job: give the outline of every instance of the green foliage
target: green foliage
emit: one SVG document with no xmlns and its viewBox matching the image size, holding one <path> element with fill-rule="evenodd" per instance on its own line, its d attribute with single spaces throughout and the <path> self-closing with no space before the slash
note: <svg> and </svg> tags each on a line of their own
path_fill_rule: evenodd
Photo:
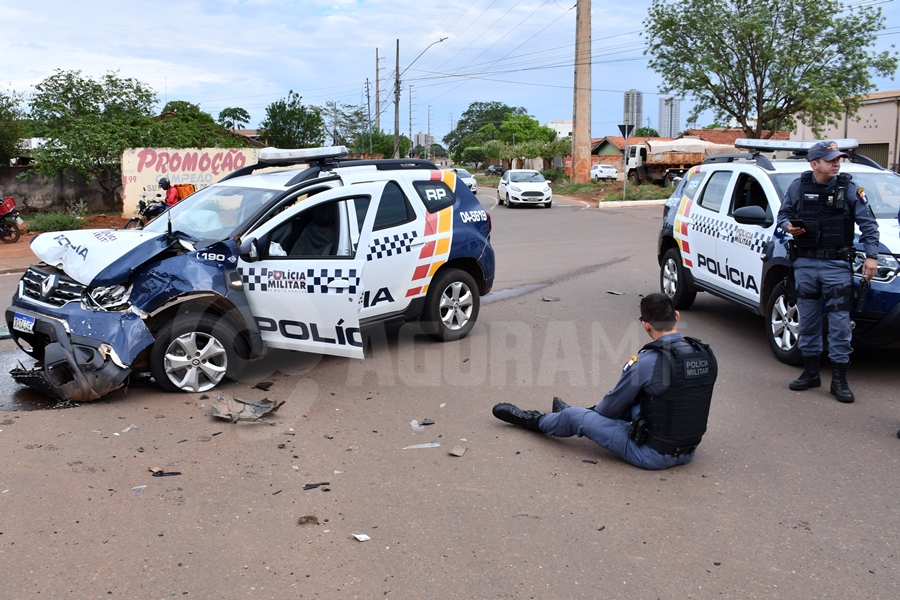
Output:
<svg viewBox="0 0 900 600">
<path fill-rule="evenodd" d="M 448 156 L 447 150 L 442 146 L 438 144 L 432 144 L 430 148 L 430 152 L 431 156 L 436 157 L 444 158 Z"/>
<path fill-rule="evenodd" d="M 368 121 L 366 114 L 360 107 L 327 100 L 325 108 L 321 110 L 324 121 L 325 127 L 332 139 L 331 144 L 348 146 L 352 152 L 362 153 L 367 151 L 368 145 L 367 141 Z M 365 144 L 356 144 L 364 138 Z"/>
<path fill-rule="evenodd" d="M 200 109 L 199 105 L 185 101 L 175 100 L 166 104 L 161 115 L 148 124 L 142 145 L 154 147 L 189 148 L 220 147 L 234 148 L 250 146 L 250 142 L 242 136 L 233 133 L 215 121 L 211 115 Z"/>
<path fill-rule="evenodd" d="M 467 147 L 462 154 L 462 163 L 475 163 L 476 168 L 485 161 L 486 157 L 483 149 L 479 146 Z"/>
<path fill-rule="evenodd" d="M 659 137 L 659 133 L 656 129 L 648 127 L 642 127 L 635 130 L 632 135 L 636 137 Z"/>
<path fill-rule="evenodd" d="M 565 171 L 565 167 L 555 167 L 550 169 L 542 170 L 541 173 L 545 179 L 554 183 L 554 184 L 561 183 L 568 180 L 569 178 Z"/>
<path fill-rule="evenodd" d="M 230 130 L 241 129 L 250 122 L 250 115 L 245 109 L 238 107 L 228 107 L 219 112 L 218 119 L 219 124 Z"/>
<path fill-rule="evenodd" d="M 286 98 L 275 101 L 266 108 L 266 117 L 261 123 L 260 135 L 271 146 L 282 148 L 299 148 L 318 147 L 324 145 L 324 123 L 319 107 L 307 107 L 302 104 L 300 95 L 290 90 Z"/>
<path fill-rule="evenodd" d="M 83 223 L 81 218 L 68 213 L 51 213 L 47 214 L 35 214 L 27 217 L 25 227 L 29 233 L 75 230 L 80 229 Z"/>
<path fill-rule="evenodd" d="M 82 197 L 76 201 L 74 199 L 67 204 L 67 213 L 68 215 L 80 220 L 84 218 L 88 213 L 88 207 Z"/>
<path fill-rule="evenodd" d="M 687 121 L 696 121 L 700 113 L 710 109 L 718 122 L 737 121 L 747 137 L 760 138 L 765 128 L 785 130 L 793 129 L 795 118 L 808 125 L 818 135 L 827 124 L 837 125 L 845 113 L 855 114 L 859 107 L 859 96 L 873 90 L 872 74 L 892 77 L 898 66 L 897 52 L 875 52 L 872 48 L 885 21 L 880 8 L 862 3 L 848 5 L 836 0 L 653 0 L 644 24 L 650 65 L 663 79 L 659 92 L 692 97 L 695 105 Z"/>
<path fill-rule="evenodd" d="M 10 158 L 20 155 L 18 147 L 20 139 L 26 136 L 26 124 L 23 111 L 21 107 L 23 103 L 23 95 L 12 91 L 6 91 L 0 90 L 0 165 L 8 167 Z"/>
<path fill-rule="evenodd" d="M 455 157 L 457 150 L 461 151 L 471 145 L 483 145 L 483 143 L 492 139 L 497 139 L 499 128 L 507 114 L 516 115 L 527 115 L 526 109 L 519 107 L 510 107 L 500 102 L 473 102 L 461 116 L 455 128 L 443 138 L 444 143 L 448 145 L 449 150 Z M 494 128 L 486 127 L 490 125 Z"/>
<path fill-rule="evenodd" d="M 556 137 L 556 131 L 551 128 L 545 126 L 541 126 L 537 120 L 526 114 L 510 114 L 505 114 L 500 126 L 501 135 L 501 139 L 507 143 L 540 142 L 548 142 L 553 141 Z"/>
<path fill-rule="evenodd" d="M 393 134 L 379 130 L 372 132 L 372 154 L 380 154 L 386 158 L 390 158 L 393 154 L 393 149 L 394 141 Z M 400 141 L 400 156 L 407 156 L 412 142 L 405 136 L 401 136 Z M 356 135 L 356 139 L 364 138 L 365 153 L 369 152 L 369 147 L 368 134 L 363 133 Z M 356 147 L 357 142 L 354 142 L 354 147 Z"/>
</svg>

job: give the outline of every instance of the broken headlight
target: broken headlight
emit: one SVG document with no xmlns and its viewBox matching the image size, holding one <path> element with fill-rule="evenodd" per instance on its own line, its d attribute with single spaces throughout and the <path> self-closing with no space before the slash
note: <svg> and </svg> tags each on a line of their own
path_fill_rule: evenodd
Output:
<svg viewBox="0 0 900 600">
<path fill-rule="evenodd" d="M 889 254 L 879 254 L 876 273 L 872 280 L 885 282 L 890 280 L 895 276 L 900 265 L 895 257 Z M 857 251 L 853 265 L 853 274 L 861 276 L 863 263 L 866 257 L 865 253 Z"/>
<path fill-rule="evenodd" d="M 132 286 L 130 283 L 126 285 L 119 284 L 115 285 L 92 288 L 85 291 L 82 297 L 82 303 L 85 309 L 92 310 L 118 311 L 127 309 L 131 306 L 130 299 L 130 294 L 132 290 Z"/>
</svg>

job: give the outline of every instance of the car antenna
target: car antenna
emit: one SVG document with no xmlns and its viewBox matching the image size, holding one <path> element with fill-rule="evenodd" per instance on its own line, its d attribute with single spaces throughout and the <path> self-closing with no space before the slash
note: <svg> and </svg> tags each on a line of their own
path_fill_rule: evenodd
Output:
<svg viewBox="0 0 900 600">
<path fill-rule="evenodd" d="M 171 215 L 171 207 L 167 212 L 168 227 L 166 240 L 168 244 L 171 244 L 173 240 L 173 235 Z"/>
</svg>

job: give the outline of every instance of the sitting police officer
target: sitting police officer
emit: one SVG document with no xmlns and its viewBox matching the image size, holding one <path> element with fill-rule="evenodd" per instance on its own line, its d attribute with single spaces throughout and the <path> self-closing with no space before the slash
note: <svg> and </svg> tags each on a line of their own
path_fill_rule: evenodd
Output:
<svg viewBox="0 0 900 600">
<path fill-rule="evenodd" d="M 522 410 L 511 404 L 502 403 L 494 406 L 493 413 L 499 420 L 558 437 L 585 436 L 632 464 L 647 469 L 662 469 L 689 462 L 706 429 L 714 384 L 717 376 L 717 362 L 709 346 L 695 339 L 682 337 L 675 328 L 680 317 L 668 295 L 657 293 L 642 298 L 640 305 L 642 327 L 654 341 L 646 345 L 626 363 L 618 383 L 594 408 L 570 407 L 557 397 L 553 399 L 551 414 Z"/>
<path fill-rule="evenodd" d="M 863 266 L 863 274 L 868 282 L 876 272 L 879 241 L 878 226 L 863 189 L 856 185 L 849 174 L 840 174 L 840 158 L 849 156 L 840 150 L 835 142 L 814 143 L 807 154 L 812 170 L 803 173 L 788 189 L 778 214 L 778 225 L 792 235 L 796 257 L 793 263 L 799 318 L 799 348 L 803 356 L 804 372 L 788 385 L 791 390 L 800 391 L 820 386 L 819 362 L 822 351 L 823 307 L 828 316 L 829 357 L 832 364 L 831 394 L 839 401 L 849 403 L 855 400 L 846 378 L 851 350 L 851 328 L 849 312 L 853 300 L 852 267 L 855 256 L 854 244 L 854 223 L 859 226 L 866 257 Z"/>
</svg>

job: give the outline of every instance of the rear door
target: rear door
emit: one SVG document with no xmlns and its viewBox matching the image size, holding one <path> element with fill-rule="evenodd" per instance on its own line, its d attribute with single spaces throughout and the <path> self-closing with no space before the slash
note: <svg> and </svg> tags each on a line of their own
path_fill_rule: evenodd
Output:
<svg viewBox="0 0 900 600">
<path fill-rule="evenodd" d="M 722 212 L 728 209 L 728 204 L 725 200 L 732 189 L 732 172 L 728 170 L 713 171 L 706 179 L 705 184 L 694 201 L 687 224 L 690 229 L 689 242 L 691 252 L 692 268 L 691 273 L 696 280 L 720 288 L 724 287 L 725 276 L 718 264 L 717 253 L 718 240 L 725 227 Z"/>
</svg>

